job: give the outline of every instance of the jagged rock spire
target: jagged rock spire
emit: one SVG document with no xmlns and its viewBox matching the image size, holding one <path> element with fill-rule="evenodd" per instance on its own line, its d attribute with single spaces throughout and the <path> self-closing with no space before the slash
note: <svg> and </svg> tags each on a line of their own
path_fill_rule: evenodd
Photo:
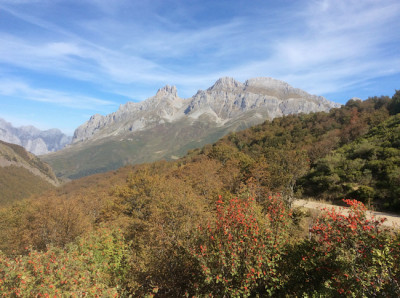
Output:
<svg viewBox="0 0 400 298">
<path fill-rule="evenodd" d="M 175 97 L 177 97 L 177 90 L 176 86 L 173 86 L 167 85 L 162 88 L 160 88 L 157 92 L 156 96 L 160 96 L 171 95 Z"/>
</svg>

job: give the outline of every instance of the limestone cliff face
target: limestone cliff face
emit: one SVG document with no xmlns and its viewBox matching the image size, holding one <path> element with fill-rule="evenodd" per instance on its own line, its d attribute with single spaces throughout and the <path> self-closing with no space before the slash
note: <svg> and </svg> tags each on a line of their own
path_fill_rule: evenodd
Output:
<svg viewBox="0 0 400 298">
<path fill-rule="evenodd" d="M 130 133 L 147 129 L 166 122 L 174 122 L 186 118 L 195 120 L 202 116 L 208 121 L 212 121 L 222 126 L 229 121 L 239 117 L 245 117 L 247 112 L 254 111 L 259 118 L 260 122 L 280 116 L 291 114 L 325 111 L 341 105 L 329 101 L 323 97 L 309 94 L 301 89 L 294 88 L 285 82 L 270 78 L 263 77 L 250 79 L 243 83 L 237 81 L 232 78 L 225 77 L 220 79 L 211 87 L 206 90 L 200 90 L 191 98 L 183 99 L 178 96 L 176 87 L 168 85 L 158 90 L 156 95 L 142 102 L 137 103 L 129 102 L 122 106 L 115 112 L 106 116 L 94 115 L 85 123 L 76 129 L 72 143 L 79 143 L 94 139 L 98 139 Z"/>
<path fill-rule="evenodd" d="M 311 95 L 299 89 L 294 88 L 285 82 L 270 78 L 256 78 L 248 80 L 243 84 L 230 78 L 221 78 L 212 87 L 205 91 L 200 91 L 194 96 L 188 111 L 195 113 L 196 109 L 210 107 L 222 119 L 230 119 L 250 110 L 256 110 L 263 109 L 268 111 L 269 118 L 273 118 L 294 113 L 307 113 L 321 111 L 326 111 L 333 107 L 337 107 L 340 105 L 331 102 L 320 96 Z"/>
<path fill-rule="evenodd" d="M 71 142 L 72 138 L 64 134 L 58 129 L 53 129 L 42 131 L 32 126 L 13 127 L 11 124 L 0 118 L 0 140 L 6 142 L 22 146 L 28 151 L 36 155 L 41 155 L 57 151 L 63 148 Z"/>
<path fill-rule="evenodd" d="M 156 95 L 142 102 L 136 103 L 132 102 L 128 102 L 120 107 L 116 112 L 103 116 L 97 114 L 93 116 L 85 123 L 75 130 L 72 143 L 76 143 L 92 139 L 101 138 L 113 135 L 123 134 L 129 132 L 142 130 L 167 121 L 172 121 L 177 117 L 183 106 L 184 100 L 178 97 L 176 87 L 168 85 L 158 90 Z"/>
</svg>

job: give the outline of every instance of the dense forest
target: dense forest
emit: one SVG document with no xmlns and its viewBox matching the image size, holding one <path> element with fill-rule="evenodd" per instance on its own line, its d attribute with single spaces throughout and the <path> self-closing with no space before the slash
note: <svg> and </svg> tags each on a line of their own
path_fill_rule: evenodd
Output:
<svg viewBox="0 0 400 298">
<path fill-rule="evenodd" d="M 125 167 L 115 171 L 76 180 L 43 194 L 3 207 L 0 212 L 0 293 L 4 296 L 75 296 L 200 297 L 329 296 L 383 296 L 398 297 L 400 293 L 400 235 L 397 230 L 383 229 L 381 220 L 366 218 L 366 207 L 394 211 L 400 210 L 400 90 L 392 96 L 373 97 L 363 101 L 351 100 L 345 105 L 328 113 L 323 112 L 277 118 L 246 130 L 230 134 L 214 144 L 190 151 L 185 157 L 173 162 L 164 161 Z M 293 200 L 300 197 L 328 200 L 348 206 L 349 214 L 328 210 L 319 212 L 292 207 Z"/>
</svg>

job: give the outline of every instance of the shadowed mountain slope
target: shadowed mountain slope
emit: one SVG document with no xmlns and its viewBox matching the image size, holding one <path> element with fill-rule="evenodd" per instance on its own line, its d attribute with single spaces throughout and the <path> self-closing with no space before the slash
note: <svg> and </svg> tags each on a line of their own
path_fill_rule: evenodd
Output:
<svg viewBox="0 0 400 298">
<path fill-rule="evenodd" d="M 58 180 L 50 167 L 46 163 L 42 162 L 39 158 L 28 152 L 21 146 L 0 141 L 0 204 L 5 204 L 28 197 L 33 194 L 37 194 L 49 189 L 53 188 L 59 184 Z"/>
</svg>

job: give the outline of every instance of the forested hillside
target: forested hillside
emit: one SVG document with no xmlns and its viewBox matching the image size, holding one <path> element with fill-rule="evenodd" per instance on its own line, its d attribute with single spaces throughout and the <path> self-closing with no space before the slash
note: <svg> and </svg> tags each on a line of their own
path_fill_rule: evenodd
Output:
<svg viewBox="0 0 400 298">
<path fill-rule="evenodd" d="M 397 91 L 393 98 L 385 97 L 373 97 L 363 102 L 351 100 L 340 109 L 334 109 L 327 113 L 316 113 L 305 115 L 283 117 L 223 138 L 210 149 L 212 156 L 224 159 L 222 151 L 238 151 L 252 161 L 251 165 L 242 170 L 242 176 L 256 182 L 257 187 L 273 192 L 280 192 L 289 199 L 295 194 L 321 199 L 340 200 L 344 197 L 349 198 L 358 198 L 369 205 L 379 209 L 398 210 L 399 184 L 399 122 L 400 91 Z M 225 156 L 236 156 L 226 152 Z"/>
<path fill-rule="evenodd" d="M 392 97 L 374 97 L 362 102 L 351 100 L 343 107 L 326 112 L 278 118 L 243 131 L 231 134 L 214 144 L 189 152 L 186 157 L 172 162 L 161 161 L 147 164 L 125 167 L 113 172 L 91 176 L 68 183 L 53 191 L 0 210 L 0 276 L 0 293 L 7 296 L 65 295 L 110 296 L 202 297 L 208 295 L 216 297 L 297 296 L 387 296 L 396 297 L 400 295 L 400 238 L 398 232 L 381 228 L 382 221 L 367 219 L 363 203 L 389 209 L 397 208 L 399 169 L 399 123 L 400 91 Z M 319 213 L 291 207 L 292 200 L 303 195 L 327 199 L 348 198 L 342 203 L 350 206 L 350 214 L 343 215 L 331 210 Z"/>
<path fill-rule="evenodd" d="M 398 114 L 389 118 L 380 124 L 370 129 L 368 133 L 353 142 L 343 146 L 329 155 L 316 161 L 308 175 L 302 179 L 302 183 L 306 189 L 306 193 L 313 196 L 336 199 L 344 196 L 357 198 L 372 207 L 394 211 L 400 210 L 400 115 Z"/>
</svg>

